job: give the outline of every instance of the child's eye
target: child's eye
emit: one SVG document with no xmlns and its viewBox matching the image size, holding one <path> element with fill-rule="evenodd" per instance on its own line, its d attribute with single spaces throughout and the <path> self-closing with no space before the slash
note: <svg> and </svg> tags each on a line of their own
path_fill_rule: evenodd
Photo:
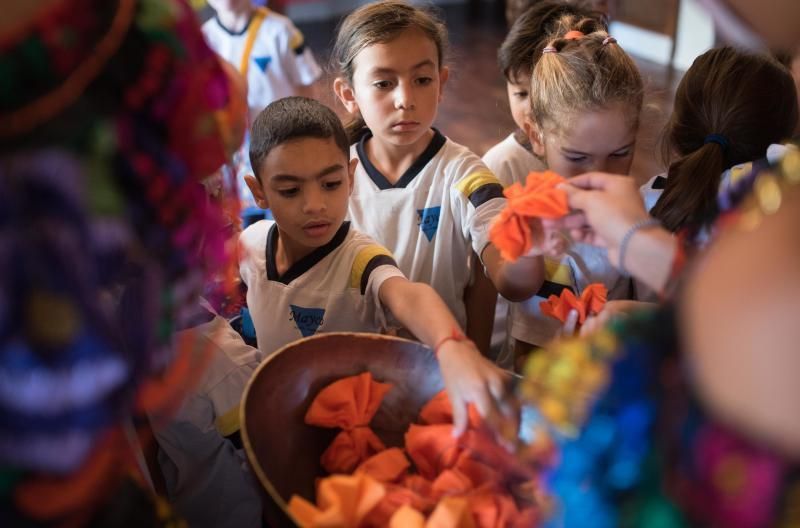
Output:
<svg viewBox="0 0 800 528">
<path fill-rule="evenodd" d="M 386 89 L 391 87 L 391 82 L 389 81 L 381 80 L 383 81 L 377 81 L 372 83 L 373 87 L 380 89 Z"/>
<path fill-rule="evenodd" d="M 342 184 L 342 180 L 337 180 L 333 181 L 324 182 L 322 187 L 326 190 L 334 190 L 338 188 Z"/>
<path fill-rule="evenodd" d="M 576 163 L 582 163 L 586 161 L 588 157 L 584 156 L 573 156 L 565 155 L 565 157 L 569 162 Z"/>
<path fill-rule="evenodd" d="M 627 157 L 631 155 L 631 150 L 627 149 L 623 151 L 614 152 L 616 153 L 611 154 L 611 157 L 619 158 L 623 158 Z"/>
<path fill-rule="evenodd" d="M 282 197 L 289 198 L 296 196 L 298 194 L 299 190 L 298 188 L 289 188 L 287 189 L 280 189 L 277 191 Z"/>
<path fill-rule="evenodd" d="M 514 96 L 520 99 L 527 99 L 529 94 L 528 93 L 527 91 L 520 91 L 518 92 L 514 92 Z"/>
<path fill-rule="evenodd" d="M 418 84 L 424 86 L 429 84 L 433 81 L 433 77 L 421 77 L 416 80 Z"/>
</svg>

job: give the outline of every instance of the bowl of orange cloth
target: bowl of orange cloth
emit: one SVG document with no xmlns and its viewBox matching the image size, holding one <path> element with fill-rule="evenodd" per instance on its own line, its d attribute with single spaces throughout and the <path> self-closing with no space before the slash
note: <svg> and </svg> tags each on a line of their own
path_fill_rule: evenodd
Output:
<svg viewBox="0 0 800 528">
<path fill-rule="evenodd" d="M 266 519 L 270 526 L 292 526 L 287 504 L 294 493 L 313 502 L 316 480 L 327 475 L 320 462 L 321 457 L 338 433 L 336 429 L 328 429 L 307 425 L 304 420 L 307 410 L 319 392 L 334 381 L 368 371 L 378 381 L 392 385 L 369 426 L 387 447 L 403 446 L 404 436 L 410 424 L 416 420 L 421 408 L 444 387 L 436 359 L 429 348 L 414 341 L 383 335 L 355 333 L 326 333 L 292 342 L 275 352 L 259 366 L 245 389 L 240 412 L 241 434 L 249 462 L 266 495 L 264 507 Z"/>
</svg>

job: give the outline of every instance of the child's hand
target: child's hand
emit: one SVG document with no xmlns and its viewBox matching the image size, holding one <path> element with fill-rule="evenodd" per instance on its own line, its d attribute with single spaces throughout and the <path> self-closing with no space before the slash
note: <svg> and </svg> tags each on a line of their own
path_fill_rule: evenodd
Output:
<svg viewBox="0 0 800 528">
<path fill-rule="evenodd" d="M 533 238 L 533 246 L 523 257 L 532 257 L 545 256 L 557 258 L 563 255 L 567 250 L 571 242 L 569 239 L 562 231 L 559 224 L 551 220 L 545 220 L 534 218 L 529 221 Z"/>
<path fill-rule="evenodd" d="M 488 425 L 497 431 L 505 432 L 511 430 L 516 433 L 518 426 L 518 418 L 515 405 L 510 394 L 506 390 L 507 375 L 498 367 L 483 357 L 471 342 L 450 340 L 442 344 L 437 351 L 443 379 L 453 408 L 454 435 L 459 436 L 465 431 L 468 423 L 467 404 L 472 403 Z"/>
</svg>

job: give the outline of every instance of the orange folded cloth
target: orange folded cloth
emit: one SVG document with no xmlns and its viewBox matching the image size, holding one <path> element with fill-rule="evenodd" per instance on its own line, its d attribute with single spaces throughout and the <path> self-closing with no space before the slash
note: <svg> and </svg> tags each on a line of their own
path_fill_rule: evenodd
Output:
<svg viewBox="0 0 800 528">
<path fill-rule="evenodd" d="M 321 463 L 328 473 L 351 473 L 361 462 L 386 448 L 381 441 L 367 426 L 379 408 L 383 398 L 392 385 L 374 381 L 369 371 L 362 374 L 341 379 L 329 385 L 319 392 L 306 413 L 305 420 L 307 424 L 330 428 L 337 427 L 344 429 L 334 440 L 327 450 L 323 453 Z"/>
<path fill-rule="evenodd" d="M 432 492 L 434 497 L 438 498 L 455 495 L 464 495 L 473 489 L 474 485 L 471 479 L 459 471 L 451 469 L 446 469 L 439 474 L 432 484 Z"/>
<path fill-rule="evenodd" d="M 451 468 L 455 465 L 463 449 L 459 447 L 457 439 L 453 435 L 453 426 L 449 424 L 425 425 L 426 426 L 412 424 L 405 435 L 405 445 L 407 453 L 415 465 L 420 475 L 431 480 L 436 478 L 443 470 Z"/>
<path fill-rule="evenodd" d="M 486 464 L 474 459 L 470 456 L 461 456 L 453 468 L 471 481 L 473 487 L 477 488 L 488 485 L 493 486 L 500 484 L 501 476 L 497 469 L 493 468 Z"/>
<path fill-rule="evenodd" d="M 535 218 L 556 219 L 566 215 L 569 211 L 566 192 L 556 187 L 566 179 L 550 171 L 532 172 L 528 175 L 524 188 L 519 182 L 513 184 L 503 191 L 508 201 L 506 207 L 496 219 L 490 229 L 490 240 L 500 251 L 504 259 L 514 261 L 533 247 L 535 243 L 529 221 Z"/>
<path fill-rule="evenodd" d="M 478 528 L 505 528 L 512 525 L 520 516 L 520 513 L 511 496 L 506 494 L 496 493 L 482 493 L 469 496 L 469 504 L 471 513 Z"/>
<path fill-rule="evenodd" d="M 391 518 L 388 525 L 389 528 L 425 528 L 425 516 L 414 508 L 408 505 L 404 505 L 396 511 Z"/>
<path fill-rule="evenodd" d="M 410 506 L 415 510 L 423 514 L 432 511 L 436 503 L 432 499 L 418 495 L 417 493 L 407 488 L 397 485 L 386 485 L 386 493 L 383 497 L 370 512 L 363 522 L 364 528 L 369 527 L 382 528 L 390 524 L 391 519 L 398 510 L 404 506 Z"/>
<path fill-rule="evenodd" d="M 448 395 L 445 389 L 438 393 L 421 408 L 419 415 L 420 421 L 425 424 L 453 424 L 453 409 Z M 468 404 L 468 419 L 469 427 L 476 428 L 482 426 L 482 419 L 474 405 Z"/>
<path fill-rule="evenodd" d="M 476 525 L 473 519 L 469 501 L 463 497 L 446 497 L 439 502 L 427 522 L 425 528 L 475 528 Z"/>
<path fill-rule="evenodd" d="M 494 471 L 498 479 L 504 482 L 511 481 L 528 481 L 537 479 L 537 472 L 527 464 L 521 464 L 518 457 L 496 442 L 490 433 L 484 430 L 467 430 L 458 441 L 459 446 L 463 449 L 469 459 L 478 462 Z M 469 467 L 465 461 L 458 460 L 453 466 L 463 473 L 471 473 L 478 470 L 476 466 Z M 477 474 L 475 478 L 481 478 Z"/>
<path fill-rule="evenodd" d="M 401 448 L 389 448 L 371 457 L 360 464 L 355 471 L 355 473 L 364 473 L 381 482 L 387 483 L 392 482 L 396 482 L 406 475 L 408 469 L 411 465 Z"/>
<path fill-rule="evenodd" d="M 585 287 L 579 300 L 570 289 L 563 289 L 560 296 L 552 295 L 545 301 L 540 302 L 540 309 L 543 314 L 557 319 L 563 323 L 566 321 L 570 311 L 574 308 L 578 313 L 578 324 L 583 324 L 588 316 L 595 315 L 601 311 L 607 300 L 607 288 L 601 283 L 595 283 Z"/>
<path fill-rule="evenodd" d="M 324 528 L 359 527 L 367 516 L 386 495 L 386 489 L 382 484 L 365 474 L 356 475 L 336 475 L 322 479 L 317 489 L 317 506 L 296 495 L 291 498 L 289 505 L 289 511 L 299 526 L 303 528 Z"/>
</svg>

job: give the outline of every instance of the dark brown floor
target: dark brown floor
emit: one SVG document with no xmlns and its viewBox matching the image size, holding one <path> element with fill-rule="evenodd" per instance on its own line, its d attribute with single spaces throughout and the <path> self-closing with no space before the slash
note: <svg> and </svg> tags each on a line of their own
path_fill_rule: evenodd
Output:
<svg viewBox="0 0 800 528">
<path fill-rule="evenodd" d="M 514 126 L 508 107 L 504 80 L 497 66 L 496 54 L 506 32 L 502 15 L 490 5 L 483 5 L 481 10 L 472 10 L 465 5 L 444 7 L 442 14 L 449 30 L 451 44 L 448 63 L 451 73 L 435 125 L 448 137 L 467 146 L 480 155 L 509 134 Z M 674 91 L 679 75 L 670 75 L 669 68 L 637 59 L 646 85 L 646 96 L 632 172 L 640 184 L 663 170 L 659 154 L 658 143 L 663 126 L 671 110 Z M 329 51 L 334 37 L 336 21 L 298 24 L 321 64 L 327 65 Z M 335 99 L 330 88 L 332 77 L 329 72 L 323 80 L 320 98 L 344 117 L 344 109 Z"/>
</svg>

